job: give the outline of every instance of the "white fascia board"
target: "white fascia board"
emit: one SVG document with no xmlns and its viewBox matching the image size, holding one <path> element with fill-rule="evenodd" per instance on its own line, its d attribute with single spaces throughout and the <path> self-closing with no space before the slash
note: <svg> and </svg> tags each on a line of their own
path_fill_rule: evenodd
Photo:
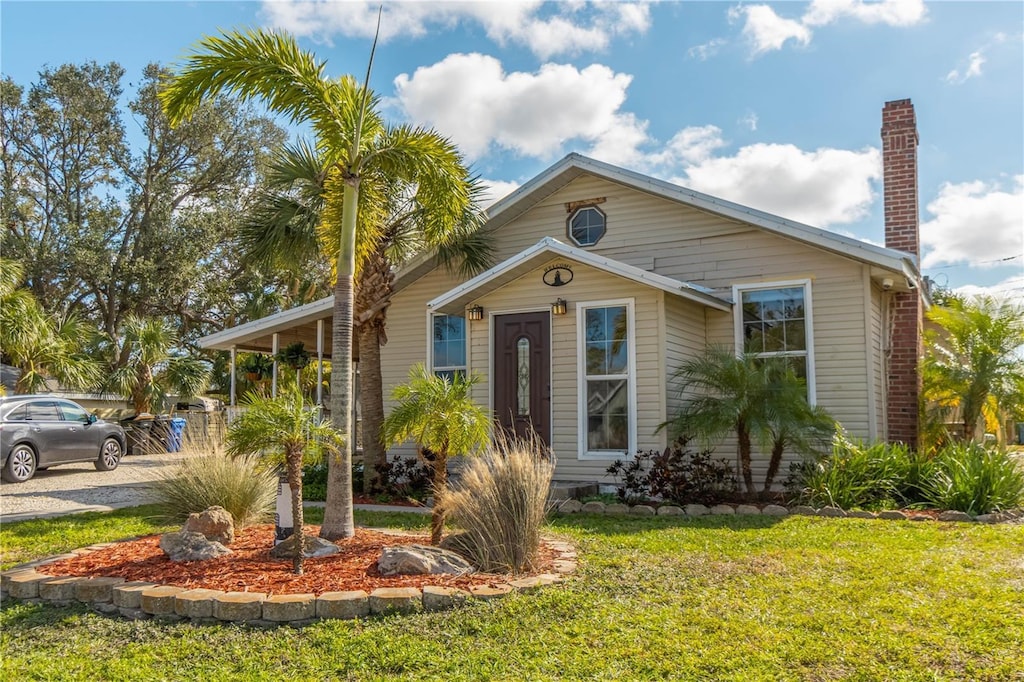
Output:
<svg viewBox="0 0 1024 682">
<path fill-rule="evenodd" d="M 330 296 L 323 299 L 249 322 L 201 338 L 197 341 L 201 348 L 228 350 L 249 340 L 281 331 L 285 331 L 303 323 L 329 317 L 333 309 L 334 297 Z"/>
<path fill-rule="evenodd" d="M 550 237 L 546 237 L 532 246 L 468 281 L 429 301 L 427 307 L 431 310 L 438 310 L 474 293 L 516 269 L 531 268 L 530 261 L 553 256 L 563 257 L 630 280 L 724 311 L 732 310 L 731 302 L 715 296 L 710 289 L 660 275 L 570 246 Z"/>
</svg>

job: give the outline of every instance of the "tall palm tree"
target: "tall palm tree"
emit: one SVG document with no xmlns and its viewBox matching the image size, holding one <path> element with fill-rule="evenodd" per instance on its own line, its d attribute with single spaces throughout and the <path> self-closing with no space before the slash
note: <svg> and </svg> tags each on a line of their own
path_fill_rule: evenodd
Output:
<svg viewBox="0 0 1024 682">
<path fill-rule="evenodd" d="M 397 403 L 384 422 L 385 441 L 395 444 L 411 439 L 419 444 L 419 456 L 433 469 L 432 482 L 437 503 L 433 507 L 431 526 L 431 542 L 436 545 L 440 542 L 445 522 L 445 506 L 442 502 L 447 488 L 447 464 L 449 456 L 466 455 L 478 449 L 488 442 L 493 419 L 491 414 L 472 400 L 472 388 L 480 378 L 475 375 L 469 377 L 457 374 L 450 378 L 429 373 L 422 365 L 416 365 L 410 371 L 408 383 L 395 387 L 392 396 Z"/>
<path fill-rule="evenodd" d="M 258 393 L 250 393 L 246 398 L 247 409 L 230 427 L 227 434 L 228 452 L 233 455 L 256 454 L 285 465 L 286 477 L 290 488 L 295 540 L 295 552 L 293 556 L 293 572 L 298 575 L 303 574 L 305 540 L 303 530 L 304 523 L 302 485 L 302 464 L 317 461 L 326 453 L 334 452 L 342 446 L 339 434 L 321 416 L 316 408 L 306 403 L 300 388 L 297 384 L 277 398 L 271 398 Z"/>
<path fill-rule="evenodd" d="M 928 318 L 940 327 L 925 332 L 926 353 L 923 368 L 924 394 L 928 400 L 958 408 L 960 415 L 960 439 L 966 441 L 972 439 L 983 415 L 987 410 L 994 418 L 1001 413 L 1024 413 L 1024 358 L 1021 354 L 1024 346 L 1024 306 L 986 296 L 980 296 L 967 300 L 951 298 L 945 306 L 933 306 L 928 312 Z"/>
<path fill-rule="evenodd" d="M 329 461 L 327 504 L 320 536 L 331 539 L 354 536 L 351 477 L 352 429 L 351 425 L 353 300 L 359 199 L 363 178 L 376 173 L 417 184 L 421 200 L 455 220 L 470 202 L 465 180 L 466 175 L 454 145 L 433 131 L 408 125 L 388 126 L 379 113 L 379 98 L 368 89 L 369 70 L 362 86 L 351 75 L 333 79 L 324 76 L 325 65 L 308 52 L 300 50 L 293 37 L 279 33 L 257 30 L 204 38 L 160 96 L 171 123 L 179 123 L 192 115 L 203 101 L 223 93 L 232 93 L 244 100 L 258 100 L 274 112 L 313 127 L 316 149 L 326 157 L 325 203 L 320 222 L 339 236 L 332 332 L 331 417 L 346 443 Z"/>
<path fill-rule="evenodd" d="M 24 275 L 21 264 L 9 259 L 0 259 L 0 355 L 21 371 L 15 386 L 16 393 L 30 393 L 44 390 L 47 379 L 52 377 L 68 388 L 85 389 L 97 385 L 101 374 L 100 364 L 86 354 L 85 347 L 89 339 L 96 335 L 96 330 L 72 313 L 55 317 L 46 313 L 31 292 L 19 286 Z"/>
<path fill-rule="evenodd" d="M 435 252 L 443 266 L 460 275 L 469 276 L 487 268 L 492 262 L 492 239 L 479 229 L 484 217 L 478 206 L 483 187 L 475 178 L 467 178 L 471 200 L 460 219 L 450 223 L 444 215 L 438 225 L 429 205 L 423 205 L 410 183 L 377 175 L 363 178 L 357 235 L 357 255 L 353 321 L 359 361 L 364 473 L 364 492 L 372 492 L 377 480 L 377 466 L 385 462 L 386 452 L 381 433 L 384 417 L 380 348 L 386 343 L 387 312 L 393 298 L 395 270 L 412 257 L 428 249 Z M 321 230 L 321 213 L 324 208 L 325 163 L 314 149 L 302 143 L 284 148 L 271 164 L 266 191 L 259 195 L 247 220 L 242 223 L 238 238 L 240 253 L 253 265 L 270 271 L 307 272 L 319 261 L 336 258 L 336 234 Z M 362 247 L 367 240 L 373 248 Z"/>
<path fill-rule="evenodd" d="M 161 406 L 167 393 L 176 393 L 183 397 L 192 397 L 203 390 L 209 377 L 209 369 L 204 360 L 178 353 L 178 334 L 171 325 L 160 319 L 145 319 L 130 315 L 123 325 L 121 344 L 115 351 L 117 355 L 116 365 L 107 382 L 109 388 L 128 396 L 136 413 L 151 412 L 155 406 Z"/>
</svg>

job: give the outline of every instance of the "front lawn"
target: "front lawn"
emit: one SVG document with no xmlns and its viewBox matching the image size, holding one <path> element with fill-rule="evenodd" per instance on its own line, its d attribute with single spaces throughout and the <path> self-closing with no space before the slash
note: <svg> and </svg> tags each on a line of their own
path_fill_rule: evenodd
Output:
<svg viewBox="0 0 1024 682">
<path fill-rule="evenodd" d="M 640 519 L 578 516 L 555 519 L 551 531 L 571 538 L 580 549 L 580 571 L 570 584 L 450 612 L 264 630 L 228 625 L 207 626 L 123 621 L 78 609 L 6 603 L 0 612 L 0 658 L 5 679 L 343 679 L 543 680 L 552 679 L 837 680 L 1019 680 L 1024 666 L 1024 527 L 811 518 L 720 517 Z M 0 528 L 4 564 L 12 551 L 26 559 L 25 536 L 42 555 L 65 548 L 68 519 L 23 523 Z M 71 521 L 84 544 L 138 533 L 145 524 L 135 510 Z M 428 519 L 419 515 L 356 514 L 362 524 L 425 528 Z"/>
</svg>

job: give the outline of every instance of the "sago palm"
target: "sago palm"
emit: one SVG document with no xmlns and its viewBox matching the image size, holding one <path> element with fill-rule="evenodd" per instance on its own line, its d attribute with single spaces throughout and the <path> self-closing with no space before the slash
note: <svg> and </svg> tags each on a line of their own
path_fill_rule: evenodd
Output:
<svg viewBox="0 0 1024 682">
<path fill-rule="evenodd" d="M 205 387 L 209 377 L 209 368 L 205 361 L 181 353 L 178 348 L 178 334 L 171 325 L 160 319 L 147 319 L 131 316 L 124 323 L 120 342 L 114 350 L 116 367 L 107 380 L 108 388 L 128 396 L 136 413 L 150 412 L 156 407 L 162 407 L 167 393 L 175 393 L 182 397 L 190 397 L 199 394 Z"/>
<path fill-rule="evenodd" d="M 467 455 L 481 448 L 489 441 L 492 416 L 471 398 L 472 387 L 479 381 L 477 376 L 465 376 L 457 373 L 451 377 L 434 375 L 419 364 L 410 369 L 409 382 L 398 386 L 393 390 L 392 397 L 396 404 L 384 422 L 384 438 L 388 444 L 398 444 L 410 439 L 418 443 L 420 456 L 432 469 L 434 490 L 437 501 L 433 510 L 431 524 L 431 543 L 440 543 L 445 521 L 445 506 L 441 502 L 447 490 L 447 463 L 450 456 Z"/>
<path fill-rule="evenodd" d="M 227 437 L 228 452 L 233 455 L 255 454 L 268 459 L 275 464 L 283 464 L 290 490 L 295 539 L 295 552 L 293 556 L 293 572 L 303 574 L 304 554 L 302 474 L 303 464 L 319 461 L 323 455 L 336 452 L 341 446 L 340 434 L 324 421 L 316 408 L 306 403 L 300 388 L 296 385 L 275 399 L 256 393 L 249 393 L 244 403 L 247 408 L 228 430 Z"/>
<path fill-rule="evenodd" d="M 467 277 L 491 265 L 492 243 L 488 235 L 479 229 L 484 217 L 478 206 L 482 187 L 476 179 L 466 178 L 472 200 L 458 220 L 452 221 L 443 209 L 439 214 L 430 203 L 424 203 L 419 191 L 425 187 L 375 174 L 363 179 L 357 230 L 357 250 L 353 321 L 360 366 L 360 398 L 362 413 L 364 492 L 371 492 L 376 482 L 376 466 L 385 462 L 385 448 L 380 435 L 384 416 L 380 347 L 386 343 L 387 312 L 393 297 L 395 270 L 412 257 L 428 249 L 436 253 L 442 266 Z M 324 260 L 335 261 L 338 246 L 336 233 L 324 229 L 320 218 L 325 206 L 324 182 L 327 171 L 325 162 L 314 148 L 302 143 L 286 147 L 275 159 L 268 174 L 268 189 L 259 195 L 238 236 L 239 249 L 245 259 L 259 268 L 274 271 L 308 272 Z"/>
<path fill-rule="evenodd" d="M 424 198 L 453 217 L 461 215 L 470 200 L 459 155 L 450 142 L 431 130 L 406 125 L 388 126 L 378 112 L 379 98 L 349 75 L 334 79 L 325 76 L 325 64 L 301 49 L 290 35 L 260 30 L 255 30 L 202 39 L 160 96 L 170 120 L 176 123 L 189 118 L 204 100 L 229 92 L 244 100 L 259 100 L 272 111 L 289 117 L 293 122 L 309 124 L 314 134 L 316 150 L 325 156 L 325 201 L 320 223 L 337 234 L 337 253 L 332 332 L 331 418 L 346 441 L 338 454 L 329 459 L 327 503 L 321 536 L 331 540 L 354 535 L 351 476 L 351 437 L 353 297 L 360 195 L 363 179 L 375 174 L 421 186 Z"/>
</svg>

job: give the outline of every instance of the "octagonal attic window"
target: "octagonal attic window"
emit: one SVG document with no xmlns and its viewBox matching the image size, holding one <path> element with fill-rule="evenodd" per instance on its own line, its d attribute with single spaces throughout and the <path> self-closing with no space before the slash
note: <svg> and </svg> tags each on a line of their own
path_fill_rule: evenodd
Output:
<svg viewBox="0 0 1024 682">
<path fill-rule="evenodd" d="M 576 210 L 569 218 L 567 222 L 569 235 L 575 244 L 579 246 L 591 246 L 595 244 L 604 236 L 606 229 L 606 216 L 601 210 L 595 207 L 585 207 Z"/>
</svg>

